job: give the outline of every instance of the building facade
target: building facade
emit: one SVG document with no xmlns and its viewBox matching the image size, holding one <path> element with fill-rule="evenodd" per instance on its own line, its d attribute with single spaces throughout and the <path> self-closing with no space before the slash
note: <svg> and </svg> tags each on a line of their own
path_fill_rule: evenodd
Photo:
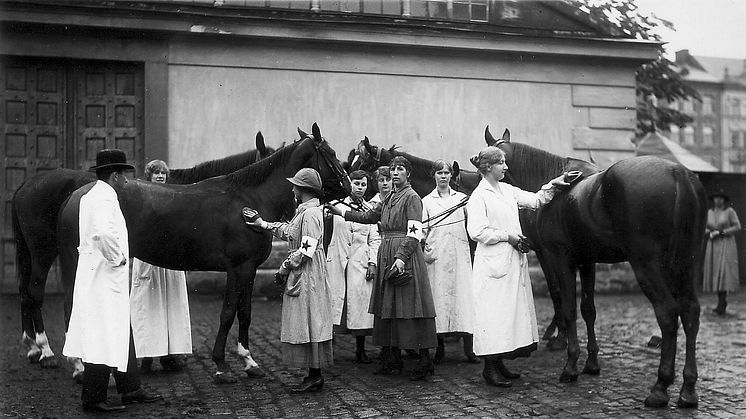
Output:
<svg viewBox="0 0 746 419">
<path fill-rule="evenodd" d="M 14 251 L 9 217 L 12 194 L 23 180 L 41 171 L 61 167 L 87 169 L 103 146 L 123 148 L 141 176 L 144 163 L 155 158 L 166 160 L 173 167 L 184 167 L 251 149 L 256 132 L 260 129 L 271 147 L 296 138 L 296 127 L 309 131 L 315 121 L 342 159 L 365 135 L 376 145 L 398 145 L 405 151 L 426 158 L 456 160 L 466 167 L 468 158 L 484 145 L 483 130 L 489 124 L 494 134 L 509 127 L 514 139 L 559 154 L 594 160 L 603 168 L 622 158 L 634 156 L 635 100 L 635 68 L 657 57 L 657 44 L 627 38 L 561 2 L 472 0 L 298 1 L 156 1 L 140 2 L 78 1 L 0 1 L 0 88 L 3 141 L 0 172 L 3 187 L 2 230 L 3 283 L 15 288 Z"/>
</svg>

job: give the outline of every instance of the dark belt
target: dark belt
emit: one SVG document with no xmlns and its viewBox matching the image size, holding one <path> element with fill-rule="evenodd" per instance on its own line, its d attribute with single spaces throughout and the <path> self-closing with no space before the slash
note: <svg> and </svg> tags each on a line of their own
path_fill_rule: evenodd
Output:
<svg viewBox="0 0 746 419">
<path fill-rule="evenodd" d="M 405 232 L 393 231 L 384 231 L 381 236 L 385 239 L 398 238 L 402 238 L 407 237 Z"/>
</svg>

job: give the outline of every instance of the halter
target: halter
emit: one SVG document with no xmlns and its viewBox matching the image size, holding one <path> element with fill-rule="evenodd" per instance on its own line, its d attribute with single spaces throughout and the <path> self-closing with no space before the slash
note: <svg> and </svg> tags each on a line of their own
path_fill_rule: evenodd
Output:
<svg viewBox="0 0 746 419">
<path fill-rule="evenodd" d="M 343 179 L 348 178 L 347 173 L 342 169 L 336 165 L 335 165 L 330 156 L 323 152 L 321 148 L 326 141 L 323 137 L 321 142 L 317 144 L 314 140 L 314 147 L 316 151 L 317 161 L 317 167 L 322 167 L 319 163 L 319 155 L 324 162 L 329 168 L 336 177 L 335 181 L 336 180 L 340 182 L 340 184 L 344 186 Z M 303 139 L 311 139 L 313 142 L 314 138 L 313 135 L 308 135 Z M 322 187 L 323 185 L 323 179 L 322 181 Z"/>
</svg>

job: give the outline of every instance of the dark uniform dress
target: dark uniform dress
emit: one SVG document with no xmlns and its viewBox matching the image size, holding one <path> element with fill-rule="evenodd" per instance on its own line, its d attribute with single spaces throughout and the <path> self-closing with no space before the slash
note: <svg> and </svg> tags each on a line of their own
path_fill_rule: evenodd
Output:
<svg viewBox="0 0 746 419">
<path fill-rule="evenodd" d="M 378 251 L 377 277 L 374 281 L 369 310 L 374 316 L 373 343 L 378 346 L 408 349 L 419 349 L 432 348 L 437 345 L 435 322 L 436 313 L 422 250 L 418 239 L 407 235 L 408 221 L 414 220 L 419 223 L 422 219 L 422 203 L 420 198 L 409 185 L 399 190 L 391 193 L 377 206 L 366 212 L 349 211 L 345 213 L 345 220 L 361 223 L 373 224 L 380 221 L 381 233 L 381 244 Z M 384 280 L 384 274 L 387 267 L 391 267 L 397 257 L 405 263 L 405 270 L 412 274 L 413 279 L 404 285 L 397 286 Z"/>
</svg>

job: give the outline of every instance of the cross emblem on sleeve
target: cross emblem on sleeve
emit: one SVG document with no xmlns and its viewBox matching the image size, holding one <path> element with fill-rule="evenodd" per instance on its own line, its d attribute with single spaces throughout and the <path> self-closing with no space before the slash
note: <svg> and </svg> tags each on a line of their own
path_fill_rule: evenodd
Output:
<svg viewBox="0 0 746 419">
<path fill-rule="evenodd" d="M 303 250 L 308 250 L 309 247 L 311 247 L 307 240 L 303 242 L 301 248 L 302 246 Z"/>
</svg>

